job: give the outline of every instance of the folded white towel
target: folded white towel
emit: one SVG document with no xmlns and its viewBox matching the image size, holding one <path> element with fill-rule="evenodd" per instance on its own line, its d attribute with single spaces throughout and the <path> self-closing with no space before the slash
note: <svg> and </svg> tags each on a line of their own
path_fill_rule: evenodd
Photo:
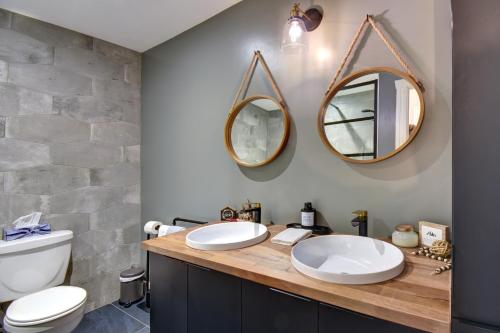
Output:
<svg viewBox="0 0 500 333">
<path fill-rule="evenodd" d="M 177 226 L 161 225 L 159 228 L 158 233 L 158 237 L 165 236 L 169 234 L 170 234 L 184 230 L 186 229 L 183 227 Z"/>
<path fill-rule="evenodd" d="M 281 232 L 272 238 L 271 241 L 273 243 L 284 245 L 292 246 L 293 245 L 299 241 L 307 238 L 312 234 L 311 230 L 291 228 L 289 228 Z"/>
</svg>

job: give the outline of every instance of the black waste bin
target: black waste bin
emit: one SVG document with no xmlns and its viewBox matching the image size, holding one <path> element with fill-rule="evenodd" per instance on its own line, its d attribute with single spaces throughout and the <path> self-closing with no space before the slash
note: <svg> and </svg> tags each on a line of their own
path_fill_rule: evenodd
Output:
<svg viewBox="0 0 500 333">
<path fill-rule="evenodd" d="M 119 304 L 125 307 L 128 307 L 133 304 L 141 300 L 144 296 L 144 286 L 145 288 L 144 273 L 145 275 L 144 269 L 140 268 L 130 268 L 120 273 L 120 295 Z"/>
</svg>

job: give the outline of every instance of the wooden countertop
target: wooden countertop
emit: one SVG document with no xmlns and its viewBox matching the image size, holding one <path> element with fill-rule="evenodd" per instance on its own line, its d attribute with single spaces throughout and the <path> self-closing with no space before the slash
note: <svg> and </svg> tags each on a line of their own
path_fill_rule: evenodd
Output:
<svg viewBox="0 0 500 333">
<path fill-rule="evenodd" d="M 447 271 L 439 275 L 431 275 L 432 271 L 442 263 L 427 258 L 407 255 L 411 250 L 402 249 L 405 254 L 406 266 L 402 274 L 394 279 L 380 283 L 368 285 L 344 285 L 325 282 L 308 277 L 295 270 L 290 261 L 291 247 L 271 243 L 270 239 L 286 227 L 280 225 L 267 226 L 271 235 L 263 242 L 254 246 L 236 250 L 222 251 L 205 251 L 193 249 L 185 245 L 185 235 L 194 228 L 143 242 L 142 246 L 146 250 L 222 272 L 272 287 L 371 316 L 430 332 L 450 332 L 450 312 L 451 272 Z"/>
</svg>

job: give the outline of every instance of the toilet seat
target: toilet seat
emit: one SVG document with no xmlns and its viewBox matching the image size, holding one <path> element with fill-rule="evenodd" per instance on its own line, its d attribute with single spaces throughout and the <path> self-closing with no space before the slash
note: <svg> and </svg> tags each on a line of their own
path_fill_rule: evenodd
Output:
<svg viewBox="0 0 500 333">
<path fill-rule="evenodd" d="M 4 321 L 11 326 L 23 327 L 37 325 L 49 322 L 68 315 L 84 306 L 87 296 L 86 291 L 82 288 L 70 286 L 59 286 L 40 291 L 20 298 L 14 301 L 7 309 Z"/>
</svg>

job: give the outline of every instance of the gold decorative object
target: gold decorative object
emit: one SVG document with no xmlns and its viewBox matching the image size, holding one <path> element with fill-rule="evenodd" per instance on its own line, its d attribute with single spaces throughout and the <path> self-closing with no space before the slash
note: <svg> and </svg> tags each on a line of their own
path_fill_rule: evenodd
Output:
<svg viewBox="0 0 500 333">
<path fill-rule="evenodd" d="M 427 247 L 422 247 L 417 250 L 410 252 L 411 255 L 418 256 L 424 256 L 434 260 L 440 261 L 446 264 L 435 269 L 432 273 L 433 275 L 442 273 L 447 270 L 451 270 L 452 266 L 452 262 L 450 258 L 448 258 L 451 254 L 451 244 L 446 241 L 434 241 L 433 246 L 429 248 Z"/>
<path fill-rule="evenodd" d="M 451 270 L 452 266 L 451 263 L 443 266 L 441 266 L 439 267 L 435 269 L 435 271 L 431 274 L 439 274 L 447 270 Z"/>
<path fill-rule="evenodd" d="M 243 203 L 242 208 L 243 209 L 239 212 L 238 217 L 240 220 L 248 221 L 257 223 L 261 223 L 261 214 L 262 210 L 261 205 L 260 203 L 254 203 L 250 202 L 247 198 L 247 202 Z"/>
<path fill-rule="evenodd" d="M 451 255 L 452 247 L 450 243 L 446 241 L 442 240 L 437 240 L 432 243 L 430 250 L 431 254 L 432 253 L 443 258 L 447 258 Z"/>
<path fill-rule="evenodd" d="M 238 219 L 241 221 L 252 221 L 252 215 L 248 212 L 240 212 L 238 215 Z"/>
</svg>

